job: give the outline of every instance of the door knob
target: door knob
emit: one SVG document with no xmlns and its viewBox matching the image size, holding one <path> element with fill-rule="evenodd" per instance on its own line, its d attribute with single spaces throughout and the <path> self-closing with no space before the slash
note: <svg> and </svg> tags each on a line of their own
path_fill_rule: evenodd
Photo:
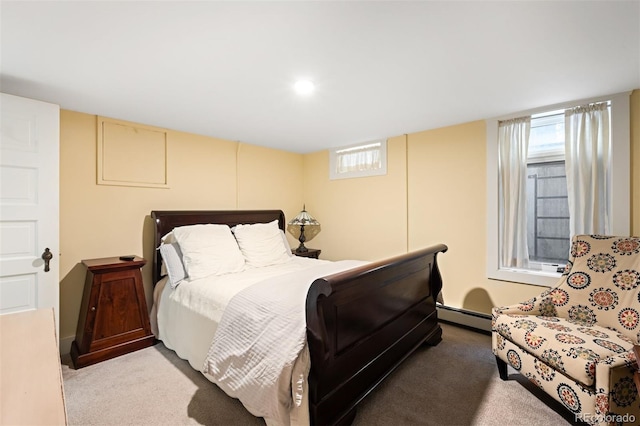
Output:
<svg viewBox="0 0 640 426">
<path fill-rule="evenodd" d="M 49 248 L 45 248 L 45 250 L 42 255 L 41 257 L 44 261 L 45 262 L 44 269 L 45 273 L 50 271 L 49 263 L 53 256 Z"/>
</svg>

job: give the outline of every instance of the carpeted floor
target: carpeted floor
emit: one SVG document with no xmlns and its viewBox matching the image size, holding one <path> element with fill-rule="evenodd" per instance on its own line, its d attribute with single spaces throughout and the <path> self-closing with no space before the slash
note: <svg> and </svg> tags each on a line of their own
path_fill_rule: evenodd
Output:
<svg viewBox="0 0 640 426">
<path fill-rule="evenodd" d="M 499 379 L 491 346 L 491 336 L 448 324 L 443 324 L 443 341 L 435 347 L 423 347 L 411 356 L 378 388 L 361 403 L 354 422 L 354 426 L 401 425 L 512 425 L 541 426 L 574 424 L 572 415 L 521 376 L 511 370 L 508 382 Z M 77 370 L 73 369 L 68 358 L 63 359 L 63 377 L 69 421 L 69 425 L 241 425 L 264 424 L 262 419 L 254 417 L 244 409 L 240 402 L 231 398 L 160 343 L 155 346 Z"/>
</svg>

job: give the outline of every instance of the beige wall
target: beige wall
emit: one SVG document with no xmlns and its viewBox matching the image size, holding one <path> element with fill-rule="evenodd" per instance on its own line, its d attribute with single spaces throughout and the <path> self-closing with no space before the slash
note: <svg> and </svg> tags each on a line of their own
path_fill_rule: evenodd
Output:
<svg viewBox="0 0 640 426">
<path fill-rule="evenodd" d="M 142 269 L 149 308 L 151 299 L 151 261 L 153 253 L 153 230 L 149 215 L 152 210 L 189 209 L 282 209 L 287 217 L 297 214 L 302 203 L 302 155 L 213 138 L 172 131 L 168 131 L 168 189 L 96 185 L 96 172 L 97 116 L 61 110 L 60 164 L 60 279 L 60 337 L 68 345 L 75 335 L 85 275 L 81 260 L 127 254 L 143 255 L 150 263 Z"/>
<path fill-rule="evenodd" d="M 533 297 L 541 292 L 542 287 L 488 279 L 486 275 L 486 132 L 484 120 L 415 133 L 390 139 L 390 168 L 388 176 L 336 181 L 328 181 L 328 153 L 325 151 L 304 155 L 305 197 L 309 211 L 318 217 L 323 226 L 323 231 L 313 242 L 329 259 L 350 258 L 377 259 L 406 250 L 412 250 L 438 243 L 448 244 L 449 251 L 439 257 L 444 282 L 443 293 L 445 303 L 450 306 L 489 314 L 493 306 L 510 304 Z M 635 90 L 631 98 L 632 146 L 632 234 L 640 235 L 640 90 Z"/>
<path fill-rule="evenodd" d="M 304 195 L 307 211 L 321 223 L 321 232 L 311 242 L 304 244 L 308 247 L 322 249 L 321 257 L 330 260 L 348 259 L 375 260 L 407 252 L 406 150 L 405 135 L 387 140 L 387 175 L 351 179 L 329 180 L 329 151 L 323 151 L 304 155 Z"/>
<path fill-rule="evenodd" d="M 237 209 L 282 209 L 289 220 L 293 217 L 302 209 L 303 179 L 303 155 L 246 144 L 240 144 L 238 148 L 237 172 Z"/>
<path fill-rule="evenodd" d="M 514 284 L 505 287 L 486 278 L 486 201 L 487 197 L 486 178 L 486 128 L 484 120 L 412 134 L 408 135 L 408 185 L 409 249 L 413 250 L 438 243 L 445 243 L 449 248 L 448 252 L 438 258 L 444 280 L 443 297 L 447 305 L 482 312 L 489 312 L 494 305 L 510 300 L 511 294 L 528 294 L 532 296 L 539 292 L 539 288 Z"/>
<path fill-rule="evenodd" d="M 492 306 L 510 304 L 539 294 L 541 287 L 486 279 L 486 140 L 484 120 L 394 137 L 388 140 L 388 173 L 384 176 L 330 181 L 328 174 L 328 150 L 302 155 L 218 139 L 170 131 L 168 165 L 170 189 L 106 186 L 96 185 L 96 116 L 61 110 L 61 338 L 71 339 L 75 334 L 85 272 L 80 260 L 129 253 L 141 254 L 150 260 L 153 248 L 149 211 L 163 209 L 234 209 L 271 208 L 284 210 L 287 219 L 293 217 L 305 202 L 308 211 L 322 223 L 322 232 L 306 246 L 322 249 L 322 258 L 331 260 L 346 259 L 376 260 L 440 242 L 449 245 L 449 251 L 439 257 L 444 280 L 443 296 L 447 305 L 488 313 Z M 640 235 L 640 90 L 635 90 L 631 98 L 632 234 Z M 148 265 L 144 270 L 147 299 L 151 298 L 151 273 Z"/>
</svg>

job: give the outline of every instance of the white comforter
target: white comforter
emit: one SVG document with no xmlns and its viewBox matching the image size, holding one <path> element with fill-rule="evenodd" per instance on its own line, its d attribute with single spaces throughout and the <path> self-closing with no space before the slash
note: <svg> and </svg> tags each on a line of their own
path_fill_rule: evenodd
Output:
<svg viewBox="0 0 640 426">
<path fill-rule="evenodd" d="M 156 337 L 164 342 L 166 347 L 175 351 L 180 358 L 188 360 L 191 366 L 198 371 L 202 371 L 205 359 L 225 308 L 233 297 L 242 290 L 266 279 L 312 268 L 322 264 L 329 264 L 329 261 L 292 256 L 291 260 L 283 264 L 257 268 L 249 268 L 241 273 L 212 276 L 192 281 L 186 280 L 173 290 L 164 277 L 154 288 L 154 302 L 151 315 L 152 329 Z"/>
<path fill-rule="evenodd" d="M 306 348 L 306 324 L 305 303 L 309 287 L 315 279 L 366 264 L 360 261 L 340 261 L 318 265 L 309 269 L 264 280 L 241 291 L 232 298 L 225 309 L 204 364 L 204 373 L 230 396 L 238 398 L 252 414 L 265 418 L 267 423 L 284 425 L 308 422 L 306 382 L 310 360 Z"/>
</svg>

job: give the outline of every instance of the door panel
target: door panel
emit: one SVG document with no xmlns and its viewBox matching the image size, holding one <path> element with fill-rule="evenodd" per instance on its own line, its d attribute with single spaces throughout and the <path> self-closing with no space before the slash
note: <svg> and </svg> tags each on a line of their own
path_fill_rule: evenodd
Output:
<svg viewBox="0 0 640 426">
<path fill-rule="evenodd" d="M 40 308 L 54 308 L 57 327 L 59 327 L 59 240 L 59 106 L 51 104 L 0 93 L 0 314 Z M 54 254 L 49 272 L 44 272 L 44 262 L 41 257 L 46 247 Z"/>
</svg>

